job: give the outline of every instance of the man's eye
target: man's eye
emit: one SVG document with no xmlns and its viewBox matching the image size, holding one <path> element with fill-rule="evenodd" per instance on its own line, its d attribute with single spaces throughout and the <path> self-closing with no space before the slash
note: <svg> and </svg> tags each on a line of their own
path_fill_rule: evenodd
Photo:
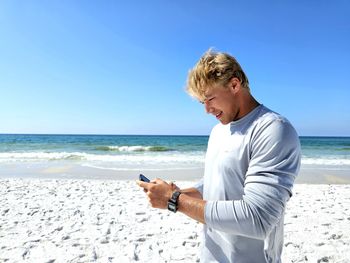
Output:
<svg viewBox="0 0 350 263">
<path fill-rule="evenodd" d="M 208 98 L 202 101 L 198 101 L 202 104 L 206 104 L 204 103 L 211 101 L 216 97 L 210 97 L 212 98 Z"/>
</svg>

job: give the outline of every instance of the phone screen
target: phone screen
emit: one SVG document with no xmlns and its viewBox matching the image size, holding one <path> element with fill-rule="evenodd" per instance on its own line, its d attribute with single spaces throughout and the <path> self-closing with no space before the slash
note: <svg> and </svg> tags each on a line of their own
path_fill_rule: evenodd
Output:
<svg viewBox="0 0 350 263">
<path fill-rule="evenodd" d="M 139 175 L 139 180 L 145 182 L 149 183 L 150 181 L 147 177 L 142 174 Z"/>
</svg>

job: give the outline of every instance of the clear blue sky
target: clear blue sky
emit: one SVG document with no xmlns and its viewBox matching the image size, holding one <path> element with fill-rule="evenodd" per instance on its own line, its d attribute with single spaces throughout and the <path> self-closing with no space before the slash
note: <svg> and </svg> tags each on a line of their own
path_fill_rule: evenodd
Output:
<svg viewBox="0 0 350 263">
<path fill-rule="evenodd" d="M 205 114 L 203 106 L 189 97 L 184 91 L 188 71 L 208 48 L 213 47 L 220 51 L 229 52 L 238 59 L 250 80 L 252 93 L 261 103 L 286 116 L 294 125 L 300 135 L 337 135 L 350 136 L 350 1 L 229 1 L 106 1 L 66 0 L 38 1 L 0 0 L 0 133 L 67 133 L 90 134 L 208 134 L 216 121 L 212 116 Z"/>
</svg>

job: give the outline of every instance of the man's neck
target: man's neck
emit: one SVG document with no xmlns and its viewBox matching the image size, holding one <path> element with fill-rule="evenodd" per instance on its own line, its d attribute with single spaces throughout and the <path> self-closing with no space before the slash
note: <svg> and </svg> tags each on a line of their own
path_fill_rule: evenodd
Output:
<svg viewBox="0 0 350 263">
<path fill-rule="evenodd" d="M 261 104 L 249 93 L 250 94 L 245 94 L 245 98 L 244 96 L 241 102 L 241 106 L 239 111 L 238 118 L 236 119 L 240 119 L 248 114 L 252 111 Z"/>
</svg>

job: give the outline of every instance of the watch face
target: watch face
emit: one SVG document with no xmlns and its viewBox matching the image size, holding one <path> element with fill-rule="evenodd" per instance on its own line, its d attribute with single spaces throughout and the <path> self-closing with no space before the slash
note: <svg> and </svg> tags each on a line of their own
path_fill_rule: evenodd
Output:
<svg viewBox="0 0 350 263">
<path fill-rule="evenodd" d="M 169 210 L 174 212 L 175 210 L 176 212 L 176 205 L 170 202 L 168 204 L 168 208 Z"/>
</svg>

